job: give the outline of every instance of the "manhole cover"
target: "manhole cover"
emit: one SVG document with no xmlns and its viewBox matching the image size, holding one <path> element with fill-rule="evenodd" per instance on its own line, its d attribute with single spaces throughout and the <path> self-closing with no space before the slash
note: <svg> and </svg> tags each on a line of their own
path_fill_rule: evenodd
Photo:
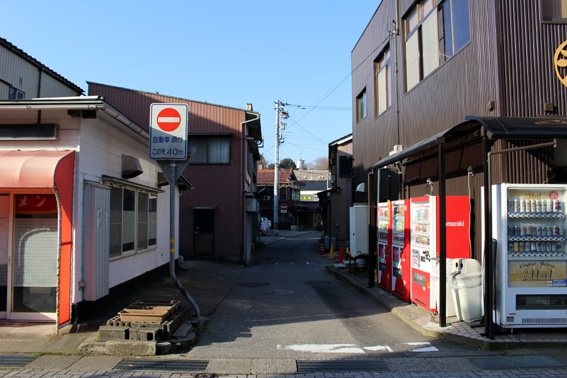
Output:
<svg viewBox="0 0 567 378">
<path fill-rule="evenodd" d="M 294 291 L 293 290 L 281 289 L 274 289 L 270 290 L 267 290 L 266 292 L 267 294 L 278 295 L 289 295 L 294 293 Z"/>
</svg>

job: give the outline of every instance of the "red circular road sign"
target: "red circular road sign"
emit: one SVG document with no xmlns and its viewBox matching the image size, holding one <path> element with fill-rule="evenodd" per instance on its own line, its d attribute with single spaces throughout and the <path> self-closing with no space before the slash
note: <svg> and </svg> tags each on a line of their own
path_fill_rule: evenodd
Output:
<svg viewBox="0 0 567 378">
<path fill-rule="evenodd" d="M 288 205 L 286 203 L 282 203 L 281 206 L 281 210 L 285 211 L 286 210 L 288 209 Z"/>
<path fill-rule="evenodd" d="M 178 111 L 172 108 L 165 108 L 158 113 L 157 118 L 157 124 L 161 130 L 167 132 L 171 132 L 177 129 L 180 125 L 181 121 L 181 117 Z"/>
</svg>

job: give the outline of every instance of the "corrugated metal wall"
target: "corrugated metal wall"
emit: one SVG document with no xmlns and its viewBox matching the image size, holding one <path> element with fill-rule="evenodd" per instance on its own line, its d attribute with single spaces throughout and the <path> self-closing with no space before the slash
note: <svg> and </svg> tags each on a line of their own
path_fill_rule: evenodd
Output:
<svg viewBox="0 0 567 378">
<path fill-rule="evenodd" d="M 244 213 L 242 192 L 243 184 L 243 174 L 246 169 L 244 155 L 242 122 L 246 120 L 246 112 L 242 110 L 149 93 L 93 83 L 89 83 L 89 95 L 102 95 L 110 104 L 148 131 L 150 108 L 151 103 L 186 103 L 189 108 L 189 133 L 200 133 L 204 134 L 227 133 L 232 134 L 231 147 L 231 165 L 189 165 L 183 173 L 196 188 L 183 193 L 180 198 L 180 254 L 186 256 L 194 256 L 193 207 L 215 207 L 215 230 L 214 257 L 240 257 L 244 243 L 243 234 Z"/>
<path fill-rule="evenodd" d="M 467 115 L 528 117 L 545 115 L 542 104 L 549 102 L 554 104 L 558 114 L 567 114 L 567 90 L 556 77 L 552 58 L 559 45 L 567 39 L 567 25 L 541 23 L 540 0 L 469 0 L 471 41 L 449 60 L 437 68 L 412 89 L 404 93 L 404 33 L 400 19 L 400 37 L 388 39 L 388 25 L 395 16 L 395 0 L 383 0 L 374 16 L 352 52 L 352 93 L 355 184 L 366 181 L 369 167 L 387 155 L 397 143 L 406 148 L 462 122 Z M 474 256 L 480 259 L 480 222 L 473 222 L 481 217 L 480 192 L 483 181 L 481 143 L 447 153 L 447 195 L 470 195 L 472 206 L 471 216 L 474 226 Z M 492 183 L 509 182 L 544 183 L 553 178 L 553 150 L 548 148 L 494 156 L 492 167 Z M 374 61 L 389 43 L 393 68 L 397 57 L 399 72 L 397 79 L 398 95 L 392 94 L 392 106 L 376 118 L 374 107 Z M 413 197 L 425 194 L 425 180 L 429 177 L 437 181 L 438 166 L 435 158 L 420 160 L 406 167 L 404 181 L 415 179 L 405 189 L 405 196 Z M 368 117 L 360 122 L 356 123 L 356 96 L 366 88 Z M 494 151 L 538 142 L 499 141 L 495 143 Z M 412 0 L 399 0 L 399 14 L 402 19 L 416 2 Z M 399 126 L 395 123 L 398 97 L 400 117 Z M 467 166 L 473 166 L 474 176 L 468 175 Z M 367 200 L 362 196 L 354 201 Z M 438 193 L 437 183 L 433 192 Z M 493 110 L 488 106 L 493 103 Z"/>
<path fill-rule="evenodd" d="M 84 291 L 84 300 L 89 301 L 93 301 L 108 295 L 109 291 L 109 223 L 109 219 L 110 187 L 90 182 L 85 182 L 84 189 L 84 203 L 83 207 L 84 217 L 83 264 L 83 270 L 85 286 Z"/>
</svg>

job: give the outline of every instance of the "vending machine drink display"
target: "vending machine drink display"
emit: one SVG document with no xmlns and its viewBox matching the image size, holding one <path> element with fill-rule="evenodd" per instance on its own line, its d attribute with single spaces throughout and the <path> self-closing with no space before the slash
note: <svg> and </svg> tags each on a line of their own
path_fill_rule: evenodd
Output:
<svg viewBox="0 0 567 378">
<path fill-rule="evenodd" d="M 391 225 L 391 212 L 390 201 L 387 202 L 379 203 L 377 207 L 377 226 L 378 230 L 377 247 L 377 284 L 381 287 L 389 291 L 391 284 L 391 249 L 392 232 Z"/>
<path fill-rule="evenodd" d="M 437 311 L 438 290 L 431 290 L 432 273 L 439 272 L 439 198 L 434 196 L 412 198 L 410 210 L 411 221 L 411 301 L 420 306 L 430 311 Z M 446 258 L 470 258 L 470 199 L 465 196 L 446 196 Z"/>
<path fill-rule="evenodd" d="M 493 236 L 496 241 L 495 287 L 496 291 L 495 322 L 505 328 L 554 327 L 567 327 L 567 258 L 565 246 L 566 231 L 565 205 L 567 198 L 567 185 L 500 184 L 492 186 L 493 204 L 493 216 L 492 220 Z"/>
<path fill-rule="evenodd" d="M 398 200 L 391 203 L 392 222 L 391 253 L 391 292 L 408 302 L 410 299 L 410 205 L 410 200 Z"/>
</svg>

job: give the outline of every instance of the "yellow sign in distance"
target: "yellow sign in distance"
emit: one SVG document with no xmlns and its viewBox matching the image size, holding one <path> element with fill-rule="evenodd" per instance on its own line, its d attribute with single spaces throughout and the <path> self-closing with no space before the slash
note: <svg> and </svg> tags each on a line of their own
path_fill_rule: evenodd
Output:
<svg viewBox="0 0 567 378">
<path fill-rule="evenodd" d="M 562 75 L 560 68 L 567 68 L 567 41 L 564 41 L 559 47 L 556 51 L 554 57 L 554 64 L 556 73 L 559 79 L 563 85 L 567 87 L 567 74 Z M 563 70 L 564 73 L 567 70 Z"/>
</svg>

